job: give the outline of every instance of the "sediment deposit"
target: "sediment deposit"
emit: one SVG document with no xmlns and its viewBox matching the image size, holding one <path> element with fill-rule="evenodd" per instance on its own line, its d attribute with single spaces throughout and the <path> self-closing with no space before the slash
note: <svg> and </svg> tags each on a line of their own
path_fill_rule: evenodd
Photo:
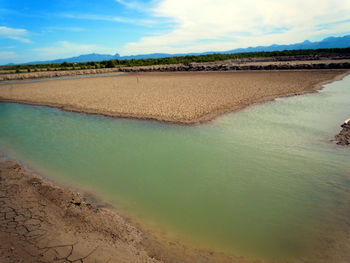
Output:
<svg viewBox="0 0 350 263">
<path fill-rule="evenodd" d="M 343 70 L 311 70 L 307 71 L 258 71 L 236 72 L 186 72 L 164 73 L 141 73 L 118 76 L 44 81 L 43 82 L 0 85 L 0 100 L 14 102 L 57 107 L 65 110 L 105 115 L 109 116 L 145 119 L 186 124 L 194 124 L 209 121 L 221 114 L 246 107 L 252 104 L 271 100 L 277 97 L 296 95 L 314 91 L 321 88 L 320 84 L 341 78 L 348 72 Z"/>
</svg>

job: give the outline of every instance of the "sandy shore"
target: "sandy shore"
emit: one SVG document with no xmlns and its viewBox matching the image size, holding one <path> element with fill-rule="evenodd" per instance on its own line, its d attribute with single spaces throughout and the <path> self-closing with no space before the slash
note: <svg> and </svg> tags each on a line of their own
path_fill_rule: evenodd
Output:
<svg viewBox="0 0 350 263">
<path fill-rule="evenodd" d="M 106 115 L 108 116 L 147 119 L 185 124 L 194 124 L 208 121 L 224 113 L 243 108 L 252 104 L 271 100 L 277 97 L 301 94 L 314 91 L 321 88 L 321 84 L 342 78 L 348 71 L 344 70 L 310 70 L 306 71 L 263 71 L 231 72 L 186 72 L 164 73 L 136 73 L 128 75 L 79 79 L 55 80 L 32 83 L 0 85 L 0 100 L 38 105 L 43 105 L 57 107 L 64 110 Z"/>
<path fill-rule="evenodd" d="M 143 262 L 229 262 L 238 263 L 247 262 L 242 259 L 236 259 L 216 252 L 188 247 L 178 241 L 158 236 L 141 228 L 137 223 L 133 223 L 121 216 L 119 212 L 111 207 L 99 207 L 93 202 L 88 202 L 77 192 L 54 185 L 41 178 L 13 160 L 0 160 L 0 263 L 7 263 L 23 262 L 27 263 L 50 262 L 119 262 Z"/>
</svg>

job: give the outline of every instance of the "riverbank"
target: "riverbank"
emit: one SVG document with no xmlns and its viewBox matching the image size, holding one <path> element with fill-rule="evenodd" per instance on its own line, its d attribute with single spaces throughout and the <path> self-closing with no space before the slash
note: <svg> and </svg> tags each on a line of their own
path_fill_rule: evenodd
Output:
<svg viewBox="0 0 350 263">
<path fill-rule="evenodd" d="M 142 230 L 140 226 L 123 217 L 111 207 L 100 207 L 93 202 L 89 202 L 77 192 L 54 185 L 31 172 L 15 161 L 0 159 L 0 261 L 9 263 L 18 262 L 34 263 L 41 262 L 200 262 L 239 262 L 246 262 L 242 259 L 236 260 L 227 256 L 209 251 L 194 249 L 172 240 L 159 238 L 153 233 Z"/>
<path fill-rule="evenodd" d="M 258 71 L 232 72 L 186 72 L 164 73 L 137 73 L 119 76 L 45 81 L 40 82 L 2 85 L 0 89 L 0 100 L 4 101 L 56 107 L 64 110 L 118 117 L 146 119 L 183 124 L 196 124 L 209 121 L 222 114 L 243 108 L 253 104 L 272 100 L 278 97 L 297 95 L 315 91 L 321 88 L 323 84 L 343 78 L 349 72 L 345 70 L 309 70 L 305 71 Z"/>
</svg>

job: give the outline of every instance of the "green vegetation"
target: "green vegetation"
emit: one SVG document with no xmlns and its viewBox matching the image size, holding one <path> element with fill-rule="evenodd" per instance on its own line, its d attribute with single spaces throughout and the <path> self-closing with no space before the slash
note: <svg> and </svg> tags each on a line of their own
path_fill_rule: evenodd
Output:
<svg viewBox="0 0 350 263">
<path fill-rule="evenodd" d="M 225 54 L 219 53 L 204 55 L 198 55 L 162 58 L 154 59 L 140 59 L 122 60 L 116 59 L 98 62 L 92 62 L 70 63 L 66 62 L 54 64 L 45 64 L 27 65 L 29 64 L 0 66 L 0 70 L 14 70 L 17 72 L 21 72 L 47 70 L 64 70 L 85 69 L 108 68 L 120 67 L 141 66 L 161 65 L 178 64 L 190 65 L 190 63 L 195 62 L 199 63 L 202 62 L 208 62 L 221 61 L 231 59 L 237 59 L 265 57 L 301 56 L 306 55 L 310 56 L 325 55 L 350 54 L 350 48 L 333 48 L 335 49 L 297 50 L 291 50 L 267 52 L 251 52 L 243 53 Z"/>
</svg>

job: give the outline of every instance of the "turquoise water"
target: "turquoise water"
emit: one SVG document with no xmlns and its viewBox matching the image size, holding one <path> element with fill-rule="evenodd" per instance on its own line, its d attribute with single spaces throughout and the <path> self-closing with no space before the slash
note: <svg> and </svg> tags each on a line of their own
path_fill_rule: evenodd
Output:
<svg viewBox="0 0 350 263">
<path fill-rule="evenodd" d="M 46 176 L 95 192 L 106 200 L 123 208 L 139 218 L 186 239 L 239 256 L 244 255 L 249 257 L 272 260 L 312 258 L 316 249 L 321 249 L 325 253 L 332 253 L 322 247 L 325 239 L 333 239 L 337 242 L 343 242 L 336 233 L 348 233 L 350 213 L 350 149 L 335 145 L 329 141 L 340 129 L 339 125 L 350 115 L 350 76 L 341 81 L 330 84 L 319 93 L 280 99 L 223 116 L 210 123 L 191 127 L 136 120 L 118 119 L 60 111 L 52 108 L 4 103 L 0 103 L 0 149 L 10 156 L 21 160 Z M 338 232 L 329 233 L 330 229 Z"/>
</svg>

